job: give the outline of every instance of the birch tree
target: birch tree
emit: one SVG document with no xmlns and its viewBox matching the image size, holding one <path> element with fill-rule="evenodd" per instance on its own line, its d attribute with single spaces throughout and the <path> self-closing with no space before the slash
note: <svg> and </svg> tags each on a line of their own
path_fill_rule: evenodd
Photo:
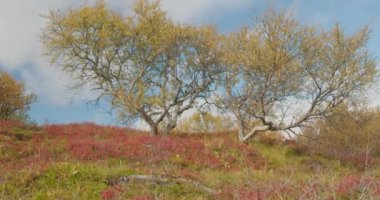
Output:
<svg viewBox="0 0 380 200">
<path fill-rule="evenodd" d="M 259 18 L 256 25 L 251 28 L 244 28 L 239 32 L 226 36 L 224 48 L 225 52 L 224 56 L 225 70 L 222 81 L 222 95 L 219 95 L 219 106 L 233 113 L 239 126 L 239 139 L 243 142 L 248 142 L 258 134 L 267 131 L 281 131 L 290 134 L 296 134 L 297 129 L 303 128 L 318 118 L 329 116 L 335 108 L 343 103 L 351 102 L 364 95 L 367 88 L 374 82 L 377 72 L 374 59 L 369 55 L 365 46 L 369 36 L 369 29 L 366 28 L 348 37 L 338 25 L 328 31 L 324 31 L 318 28 L 300 24 L 293 18 L 285 13 L 269 11 L 263 17 Z"/>
<path fill-rule="evenodd" d="M 52 58 L 52 63 L 59 66 L 76 80 L 78 88 L 88 84 L 93 89 L 101 92 L 99 99 L 109 99 L 113 107 L 119 110 L 122 118 L 127 119 L 141 119 L 149 125 L 152 134 L 169 133 L 176 125 L 178 117 L 187 110 L 194 106 L 198 98 L 207 98 L 210 90 L 212 90 L 215 78 L 218 72 L 217 61 L 219 57 L 218 52 L 219 41 L 215 29 L 209 26 L 197 27 L 177 24 L 168 19 L 165 12 L 161 9 L 158 1 L 139 0 L 135 2 L 132 16 L 124 17 L 110 10 L 101 1 L 94 6 L 87 6 L 65 12 L 57 11 L 51 11 L 47 18 L 48 22 L 43 31 L 41 38 L 47 54 Z M 162 131 L 158 129 L 164 127 Z"/>
</svg>

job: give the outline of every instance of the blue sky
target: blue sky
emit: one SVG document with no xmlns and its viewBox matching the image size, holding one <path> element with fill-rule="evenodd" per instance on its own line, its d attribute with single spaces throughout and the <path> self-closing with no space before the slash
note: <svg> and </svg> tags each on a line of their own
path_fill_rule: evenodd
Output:
<svg viewBox="0 0 380 200">
<path fill-rule="evenodd" d="M 110 115 L 107 103 L 102 103 L 98 106 L 88 105 L 87 101 L 94 98 L 96 94 L 88 89 L 84 89 L 75 93 L 67 91 L 67 87 L 71 86 L 72 80 L 60 71 L 58 66 L 51 66 L 47 57 L 43 57 L 38 35 L 45 22 L 41 15 L 46 14 L 50 8 L 55 9 L 63 9 L 80 6 L 85 1 L 73 0 L 0 0 L 0 69 L 10 73 L 20 80 L 24 81 L 28 90 L 38 94 L 38 100 L 32 107 L 30 114 L 31 118 L 38 123 L 64 123 L 90 121 L 103 124 L 117 124 L 116 114 Z M 163 9 L 168 11 L 168 15 L 174 20 L 184 23 L 201 24 L 215 24 L 221 32 L 228 32 L 233 31 L 244 25 L 251 25 L 255 22 L 251 19 L 255 14 L 259 15 L 269 6 L 289 10 L 302 23 L 315 25 L 327 30 L 338 22 L 348 34 L 353 34 L 365 25 L 369 25 L 373 31 L 368 46 L 370 53 L 379 60 L 380 56 L 380 0 L 320 0 L 316 1 L 302 0 L 273 0 L 269 1 L 249 0 L 161 0 Z M 126 15 L 130 12 L 132 0 L 106 0 L 107 5 L 113 9 Z M 372 104 L 380 106 L 380 95 L 372 90 L 369 95 Z M 94 0 L 86 0 L 91 4 Z"/>
</svg>

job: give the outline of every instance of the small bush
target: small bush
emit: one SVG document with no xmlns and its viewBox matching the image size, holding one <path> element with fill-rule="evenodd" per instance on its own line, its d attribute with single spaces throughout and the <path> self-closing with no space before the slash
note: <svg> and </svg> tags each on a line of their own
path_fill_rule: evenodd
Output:
<svg viewBox="0 0 380 200">
<path fill-rule="evenodd" d="M 361 170 L 365 170 L 367 167 L 371 167 L 373 164 L 375 160 L 371 155 L 365 154 L 356 154 L 352 155 L 343 155 L 339 157 L 339 160 L 341 164 L 347 166 L 347 165 L 351 165 Z"/>
<path fill-rule="evenodd" d="M 23 83 L 19 82 L 13 78 L 7 73 L 0 71 L 0 120 L 23 120 L 21 121 L 27 120 L 27 111 L 29 110 L 30 104 L 34 102 L 36 98 L 35 94 L 26 94 L 25 88 Z"/>
<path fill-rule="evenodd" d="M 282 133 L 272 132 L 264 132 L 266 133 L 259 134 L 257 138 L 258 141 L 263 144 L 270 146 L 281 144 L 284 140 L 284 137 L 280 134 Z"/>
<path fill-rule="evenodd" d="M 226 116 L 219 115 L 215 115 L 211 113 L 207 112 L 197 112 L 188 118 L 181 121 L 177 127 L 174 131 L 175 132 L 179 133 L 183 132 L 188 133 L 209 133 L 224 132 L 228 132 L 233 130 L 236 128 L 233 121 L 230 117 Z"/>
<path fill-rule="evenodd" d="M 288 142 L 287 144 L 291 153 L 298 156 L 307 155 L 309 154 L 309 146 L 300 141 L 295 141 L 293 142 Z"/>
<path fill-rule="evenodd" d="M 361 108 L 349 109 L 345 107 L 335 114 L 324 120 L 317 121 L 312 127 L 304 130 L 304 134 L 309 139 L 304 140 L 310 149 L 311 153 L 321 155 L 326 157 L 338 159 L 343 165 L 351 165 L 359 169 L 363 169 L 370 166 L 373 162 L 375 157 L 380 148 L 380 124 L 378 123 L 380 119 L 380 110 Z"/>
<path fill-rule="evenodd" d="M 122 191 L 122 187 L 119 185 L 114 185 L 110 187 L 109 187 L 102 191 L 101 195 L 101 199 L 104 200 L 111 200 L 116 199 L 121 192 Z"/>
<path fill-rule="evenodd" d="M 361 176 L 349 175 L 344 177 L 336 184 L 335 191 L 338 197 L 342 199 L 379 199 L 380 195 L 380 193 L 378 193 L 378 189 L 380 182 L 376 179 L 374 177 L 366 176 Z"/>
<path fill-rule="evenodd" d="M 136 197 L 132 197 L 131 200 L 152 200 L 157 199 L 151 196 L 134 196 Z"/>
</svg>

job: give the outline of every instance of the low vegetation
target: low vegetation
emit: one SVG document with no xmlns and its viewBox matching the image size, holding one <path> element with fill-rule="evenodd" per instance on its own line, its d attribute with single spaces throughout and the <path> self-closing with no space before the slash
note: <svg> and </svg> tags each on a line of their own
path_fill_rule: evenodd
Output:
<svg viewBox="0 0 380 200">
<path fill-rule="evenodd" d="M 234 133 L 196 134 L 187 135 L 183 134 L 164 136 L 156 136 L 136 130 L 117 127 L 107 127 L 89 123 L 77 124 L 34 126 L 14 121 L 5 121 L 0 123 L 0 192 L 0 199 L 179 199 L 350 199 L 375 199 L 380 197 L 380 169 L 375 165 L 370 166 L 364 170 L 353 165 L 346 165 L 338 159 L 308 153 L 308 149 L 295 140 L 285 140 L 269 135 L 247 145 L 239 142 Z M 151 177 L 155 180 L 141 181 L 137 177 Z M 122 177 L 133 177 L 128 181 L 120 181 Z M 378 159 L 374 157 L 373 162 L 378 164 Z M 165 181 L 157 181 L 158 177 Z"/>
</svg>

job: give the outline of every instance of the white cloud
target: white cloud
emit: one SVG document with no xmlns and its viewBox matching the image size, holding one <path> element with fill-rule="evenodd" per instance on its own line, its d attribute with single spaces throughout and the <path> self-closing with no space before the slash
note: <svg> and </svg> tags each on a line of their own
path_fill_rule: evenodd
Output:
<svg viewBox="0 0 380 200">
<path fill-rule="evenodd" d="M 79 91 L 74 91 L 67 89 L 71 86 L 72 80 L 68 76 L 61 72 L 59 68 L 46 65 L 35 65 L 30 67 L 26 67 L 19 69 L 20 77 L 27 83 L 26 86 L 28 90 L 32 91 L 38 95 L 38 99 L 39 103 L 44 104 L 48 104 L 62 107 L 74 102 L 84 101 L 96 98 L 95 92 L 93 92 L 88 88 L 84 88 Z"/>
<path fill-rule="evenodd" d="M 16 0 L 1 0 L 0 7 L 0 67 L 11 72 L 18 71 L 25 82 L 28 89 L 34 91 L 38 95 L 41 102 L 57 105 L 67 105 L 69 96 L 65 94 L 65 86 L 72 81 L 57 69 L 51 67 L 47 59 L 41 55 L 41 45 L 39 41 L 40 28 L 44 25 L 45 19 L 40 15 L 48 13 L 49 8 L 63 8 L 74 4 L 75 0 L 57 0 L 53 1 L 43 0 L 26 1 Z"/>
<path fill-rule="evenodd" d="M 35 58 L 40 57 L 40 46 L 38 38 L 38 34 L 40 33 L 40 27 L 42 27 L 44 23 L 44 19 L 40 15 L 48 12 L 49 7 L 53 7 L 55 5 L 62 7 L 66 4 L 70 4 L 70 1 L 58 0 L 54 1 L 42 0 L 27 1 L 15 0 L 1 0 L 0 7 L 0 61 L 9 69 L 14 69 L 28 62 L 35 62 Z"/>
<path fill-rule="evenodd" d="M 168 15 L 172 18 L 181 22 L 210 23 L 216 18 L 220 17 L 223 12 L 227 11 L 231 11 L 238 10 L 252 4 L 252 0 L 189 0 L 185 1 L 173 0 L 161 0 L 162 5 L 164 9 L 168 11 Z"/>
</svg>

